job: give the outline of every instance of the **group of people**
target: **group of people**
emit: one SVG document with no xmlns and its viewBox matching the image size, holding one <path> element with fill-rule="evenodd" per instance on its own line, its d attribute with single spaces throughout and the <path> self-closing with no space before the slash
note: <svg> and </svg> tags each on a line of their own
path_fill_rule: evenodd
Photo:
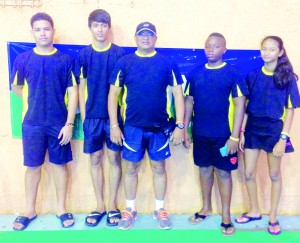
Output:
<svg viewBox="0 0 300 243">
<path fill-rule="evenodd" d="M 138 183 L 138 173 L 146 150 L 147 150 L 153 175 L 155 198 L 155 207 L 153 215 L 161 229 L 170 229 L 172 224 L 164 205 L 167 183 L 165 161 L 170 155 L 169 143 L 175 146 L 182 144 L 187 148 L 193 148 L 194 163 L 199 168 L 203 204 L 201 210 L 190 217 L 187 221 L 193 224 L 201 223 L 212 213 L 211 196 L 215 173 L 217 178 L 221 197 L 222 209 L 222 218 L 221 227 L 223 235 L 233 235 L 235 231 L 230 215 L 230 208 L 232 189 L 231 171 L 238 168 L 237 150 L 244 152 L 246 183 L 251 205 L 250 210 L 234 220 L 241 224 L 261 219 L 257 196 L 255 176 L 258 157 L 261 150 L 267 152 L 270 177 L 272 182 L 272 192 L 268 231 L 271 235 L 281 233 L 277 215 L 281 187 L 280 162 L 286 148 L 295 108 L 300 106 L 299 92 L 296 83 L 297 77 L 288 58 L 281 39 L 275 36 L 268 36 L 261 42 L 261 53 L 264 63 L 263 67 L 252 72 L 244 79 L 237 68 L 224 62 L 222 58 L 226 50 L 226 40 L 221 33 L 211 33 L 205 43 L 206 64 L 195 68 L 188 76 L 186 90 L 182 90 L 183 81 L 178 67 L 170 57 L 161 54 L 155 50 L 157 35 L 156 27 L 150 22 L 140 23 L 135 30 L 136 51 L 126 55 L 122 48 L 110 42 L 111 20 L 109 13 L 100 8 L 90 13 L 88 20 L 88 25 L 92 38 L 92 43 L 81 50 L 75 60 L 53 47 L 54 25 L 52 18 L 47 13 L 38 13 L 31 17 L 32 32 L 36 47 L 19 55 L 14 62 L 11 82 L 12 90 L 23 99 L 23 115 L 22 132 L 24 163 L 26 167 L 25 181 L 26 211 L 22 216 L 18 216 L 12 225 L 15 230 L 24 230 L 38 216 L 35 208 L 37 192 L 46 151 L 49 151 L 49 162 L 53 164 L 53 173 L 57 197 L 57 209 L 56 214 L 64 228 L 72 227 L 75 222 L 73 215 L 66 210 L 65 203 L 68 179 L 67 163 L 73 160 L 70 143 L 76 110 L 79 102 L 84 134 L 84 153 L 89 154 L 91 165 L 91 174 L 97 205 L 95 210 L 86 216 L 85 225 L 95 227 L 106 215 L 106 224 L 124 230 L 130 229 L 137 217 L 135 202 Z M 107 147 L 108 160 L 110 165 L 108 205 L 104 205 L 103 186 L 104 182 L 103 167 L 103 146 L 105 142 Z M 117 207 L 117 194 L 122 175 L 126 200 L 126 209 L 121 212 Z M 175 118 L 171 117 L 168 89 L 172 92 L 175 106 Z M 193 121 L 192 140 L 188 132 L 188 126 Z M 123 172 L 121 166 L 121 156 L 123 165 Z"/>
</svg>

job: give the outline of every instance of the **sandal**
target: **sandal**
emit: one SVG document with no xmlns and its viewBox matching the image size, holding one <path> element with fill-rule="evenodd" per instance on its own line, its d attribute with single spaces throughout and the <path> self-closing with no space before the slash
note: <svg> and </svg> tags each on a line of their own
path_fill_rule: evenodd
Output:
<svg viewBox="0 0 300 243">
<path fill-rule="evenodd" d="M 107 226 L 118 226 L 118 223 L 121 218 L 121 214 L 120 210 L 117 209 L 116 211 L 110 211 L 108 212 L 106 222 Z M 117 219 L 117 223 L 116 221 Z"/>
<path fill-rule="evenodd" d="M 253 217 L 245 215 L 248 213 L 243 213 L 240 218 L 236 218 L 235 221 L 236 223 L 240 224 L 244 224 L 248 223 L 252 221 L 261 220 L 262 218 L 262 216 L 261 215 L 257 217 Z M 238 220 L 242 220 L 245 219 L 245 221 L 240 221 Z"/>
<path fill-rule="evenodd" d="M 202 215 L 197 212 L 198 213 L 196 213 L 188 218 L 188 222 L 191 224 L 197 224 L 203 221 L 209 217 L 211 215 Z"/>
<path fill-rule="evenodd" d="M 61 226 L 64 228 L 69 228 L 73 226 L 74 226 L 75 222 L 74 218 L 72 213 L 65 213 L 61 215 L 60 216 L 56 215 L 58 219 L 59 217 L 61 224 Z M 69 220 L 73 220 L 73 222 L 69 225 L 65 225 L 66 221 L 68 221 Z"/>
<path fill-rule="evenodd" d="M 271 231 L 270 228 L 271 226 L 273 229 L 274 230 L 275 226 L 280 226 L 278 221 L 274 222 L 276 223 L 271 223 L 269 220 L 269 222 L 268 225 L 269 223 L 268 232 L 272 235 L 279 235 L 281 233 L 281 229 L 279 227 L 279 231 Z"/>
<path fill-rule="evenodd" d="M 106 214 L 106 212 L 105 211 L 101 213 L 96 211 L 94 211 L 90 213 L 85 219 L 85 224 L 90 227 L 94 227 L 98 225 L 102 219 Z M 88 219 L 92 219 L 96 221 L 93 223 L 88 222 Z"/>
<path fill-rule="evenodd" d="M 222 222 L 221 224 L 222 230 L 222 234 L 225 236 L 230 236 L 234 235 L 235 232 L 234 225 L 231 223 L 226 224 Z M 231 233 L 229 230 L 229 229 L 233 229 Z"/>
<path fill-rule="evenodd" d="M 17 231 L 22 231 L 26 229 L 32 221 L 36 219 L 37 217 L 37 215 L 33 216 L 35 217 L 30 218 L 23 216 L 18 216 L 15 220 L 13 224 L 18 223 L 23 225 L 23 227 L 19 228 L 17 228 L 13 226 L 13 229 Z"/>
</svg>

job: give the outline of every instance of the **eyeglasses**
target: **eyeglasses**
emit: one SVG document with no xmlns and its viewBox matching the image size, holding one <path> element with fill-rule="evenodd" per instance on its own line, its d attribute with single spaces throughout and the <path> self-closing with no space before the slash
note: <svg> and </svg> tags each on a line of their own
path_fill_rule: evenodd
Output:
<svg viewBox="0 0 300 243">
<path fill-rule="evenodd" d="M 136 35 L 140 37 L 145 37 L 145 36 L 149 37 L 153 37 L 157 35 L 156 34 L 152 32 L 148 31 L 144 31 L 140 32 Z"/>
</svg>

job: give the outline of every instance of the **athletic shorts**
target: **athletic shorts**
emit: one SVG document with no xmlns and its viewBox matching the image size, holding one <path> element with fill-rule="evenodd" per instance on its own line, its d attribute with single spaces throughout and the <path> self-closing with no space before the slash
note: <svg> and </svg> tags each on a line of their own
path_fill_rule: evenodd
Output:
<svg viewBox="0 0 300 243">
<path fill-rule="evenodd" d="M 122 150 L 122 146 L 119 146 L 111 142 L 110 137 L 110 123 L 108 118 L 101 119 L 97 118 L 86 118 L 84 121 L 83 125 L 84 137 L 84 153 L 90 154 L 100 150 L 102 150 L 104 142 L 106 142 L 107 148 L 113 151 L 117 152 Z"/>
<path fill-rule="evenodd" d="M 138 162 L 142 160 L 144 156 L 146 149 L 148 152 L 149 158 L 154 161 L 159 161 L 167 159 L 170 155 L 169 142 L 169 138 L 166 134 L 161 131 L 157 130 L 152 130 L 147 128 L 143 128 L 131 126 L 124 126 L 124 133 L 125 141 L 123 141 L 123 151 L 122 155 L 123 159 L 127 160 L 131 162 Z"/>
<path fill-rule="evenodd" d="M 283 121 L 281 120 L 273 121 L 267 118 L 263 118 L 248 116 L 248 118 L 245 130 L 245 141 L 244 148 L 251 149 L 261 149 L 268 153 L 272 153 L 275 145 L 279 141 L 283 126 Z M 286 153 L 294 151 L 293 147 L 289 139 L 286 144 Z"/>
<path fill-rule="evenodd" d="M 203 167 L 213 166 L 222 170 L 229 171 L 237 169 L 238 165 L 237 153 L 229 154 L 223 158 L 220 152 L 220 148 L 224 147 L 228 138 L 218 137 L 205 137 L 193 134 L 193 150 L 194 162 L 196 166 Z"/>
<path fill-rule="evenodd" d="M 23 148 L 24 162 L 24 166 L 35 167 L 41 166 L 44 162 L 47 149 L 49 154 L 49 162 L 54 163 L 52 164 L 62 165 L 72 161 L 72 153 L 70 143 L 63 145 L 59 144 L 61 140 L 57 138 L 63 126 L 38 126 L 26 125 L 22 124 L 22 134 Z"/>
</svg>

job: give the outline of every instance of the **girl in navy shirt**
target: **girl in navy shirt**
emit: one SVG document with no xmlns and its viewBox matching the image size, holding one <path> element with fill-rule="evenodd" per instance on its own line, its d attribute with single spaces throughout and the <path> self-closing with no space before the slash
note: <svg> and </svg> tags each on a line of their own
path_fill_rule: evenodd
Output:
<svg viewBox="0 0 300 243">
<path fill-rule="evenodd" d="M 240 134 L 240 149 L 245 152 L 245 170 L 246 184 L 251 206 L 250 210 L 234 221 L 242 224 L 262 219 L 258 203 L 257 195 L 256 172 L 257 163 L 260 151 L 263 150 L 267 153 L 268 164 L 272 187 L 271 192 L 271 207 L 269 217 L 269 221 L 268 232 L 273 235 L 279 235 L 281 231 L 277 217 L 277 211 L 281 192 L 282 184 L 280 166 L 282 157 L 289 145 L 289 133 L 292 123 L 295 108 L 300 106 L 300 102 L 299 93 L 296 81 L 298 78 L 294 72 L 283 45 L 283 41 L 278 36 L 269 36 L 263 39 L 261 46 L 261 55 L 265 65 L 261 68 L 253 71 L 248 74 L 246 80 L 249 90 L 248 102 L 246 112 Z"/>
</svg>

